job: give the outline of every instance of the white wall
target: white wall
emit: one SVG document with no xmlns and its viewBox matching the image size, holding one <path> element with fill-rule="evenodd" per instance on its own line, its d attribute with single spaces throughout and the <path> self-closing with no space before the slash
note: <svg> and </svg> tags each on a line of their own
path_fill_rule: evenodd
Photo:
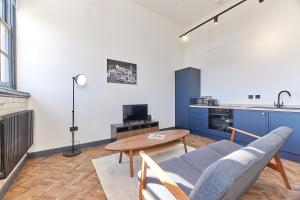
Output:
<svg viewBox="0 0 300 200">
<path fill-rule="evenodd" d="M 76 88 L 76 123 L 79 127 L 79 132 L 76 133 L 76 139 L 82 143 L 110 138 L 110 124 L 122 122 L 122 116 L 121 105 L 126 104 L 148 103 L 151 115 L 159 121 L 161 128 L 174 126 L 174 69 L 183 64 L 183 49 L 177 38 L 180 31 L 180 27 L 128 1 L 123 0 L 18 0 L 17 24 L 18 32 L 17 38 L 18 48 L 18 89 L 31 93 L 29 107 L 35 110 L 35 118 L 34 151 L 42 150 L 69 145 L 71 137 L 68 130 L 71 123 L 72 76 L 82 72 L 88 77 L 88 84 L 83 88 Z M 106 84 L 106 58 L 136 63 L 138 67 L 138 84 L 134 85 Z"/>
<path fill-rule="evenodd" d="M 258 0 L 251 0 L 220 17 L 218 26 L 212 22 L 197 30 L 190 35 L 191 39 L 186 45 L 185 65 L 190 66 L 194 66 L 202 69 L 202 95 L 212 95 L 223 103 L 239 103 L 272 104 L 277 98 L 277 94 L 280 90 L 285 89 L 290 90 L 292 94 L 292 99 L 285 96 L 284 100 L 287 104 L 300 105 L 300 0 L 267 0 L 263 3 L 259 5 Z M 262 94 L 262 100 L 247 100 L 248 94 Z"/>
</svg>

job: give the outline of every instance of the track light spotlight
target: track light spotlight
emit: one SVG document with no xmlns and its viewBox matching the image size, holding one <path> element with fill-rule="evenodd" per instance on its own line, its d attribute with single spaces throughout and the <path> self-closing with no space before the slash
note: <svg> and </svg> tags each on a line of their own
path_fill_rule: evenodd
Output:
<svg viewBox="0 0 300 200">
<path fill-rule="evenodd" d="M 218 24 L 218 17 L 217 15 L 214 19 L 214 24 Z"/>
<path fill-rule="evenodd" d="M 259 3 L 263 3 L 265 1 L 263 0 L 259 0 Z"/>
<path fill-rule="evenodd" d="M 185 35 L 181 37 L 182 41 L 185 42 L 189 40 L 189 39 L 188 35 Z"/>
</svg>

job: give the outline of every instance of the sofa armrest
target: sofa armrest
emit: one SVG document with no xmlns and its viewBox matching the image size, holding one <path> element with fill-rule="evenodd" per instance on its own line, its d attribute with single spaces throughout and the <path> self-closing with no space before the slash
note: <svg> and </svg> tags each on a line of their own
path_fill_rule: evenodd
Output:
<svg viewBox="0 0 300 200">
<path fill-rule="evenodd" d="M 181 200 L 190 200 L 190 199 L 186 193 L 182 191 L 180 187 L 157 165 L 145 152 L 141 151 L 140 154 L 143 160 L 142 167 L 142 175 L 139 188 L 140 200 L 149 198 L 148 192 L 146 190 L 146 175 L 147 167 L 149 167 L 154 173 L 165 187 L 169 190 L 176 199 Z"/>
<path fill-rule="evenodd" d="M 231 135 L 231 141 L 234 142 L 235 138 L 236 132 L 246 135 L 250 137 L 258 139 L 259 138 L 261 137 L 256 135 L 255 134 L 244 131 L 236 128 L 230 127 L 228 128 L 232 130 Z"/>
</svg>

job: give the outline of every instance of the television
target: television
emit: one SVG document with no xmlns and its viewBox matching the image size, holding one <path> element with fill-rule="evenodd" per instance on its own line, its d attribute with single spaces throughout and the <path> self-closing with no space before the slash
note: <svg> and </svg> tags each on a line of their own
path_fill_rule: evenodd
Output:
<svg viewBox="0 0 300 200">
<path fill-rule="evenodd" d="M 140 104 L 138 105 L 123 105 L 123 123 L 127 123 L 137 121 L 146 121 L 148 118 L 148 105 L 146 104 Z"/>
</svg>

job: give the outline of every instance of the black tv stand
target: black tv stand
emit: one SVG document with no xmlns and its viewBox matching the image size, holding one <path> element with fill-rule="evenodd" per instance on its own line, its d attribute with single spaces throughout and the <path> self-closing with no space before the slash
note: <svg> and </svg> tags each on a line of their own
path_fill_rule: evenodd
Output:
<svg viewBox="0 0 300 200">
<path fill-rule="evenodd" d="M 138 125 L 149 124 L 149 121 L 151 124 L 151 121 L 145 120 L 141 121 L 143 120 L 139 121 L 134 121 L 128 122 L 124 122 L 123 125 L 128 126 L 134 126 Z"/>
<path fill-rule="evenodd" d="M 153 132 L 159 131 L 159 122 L 157 121 L 140 121 L 138 122 L 124 123 L 116 124 L 112 124 L 111 127 L 111 138 L 117 140 L 126 138 L 137 135 Z"/>
</svg>

